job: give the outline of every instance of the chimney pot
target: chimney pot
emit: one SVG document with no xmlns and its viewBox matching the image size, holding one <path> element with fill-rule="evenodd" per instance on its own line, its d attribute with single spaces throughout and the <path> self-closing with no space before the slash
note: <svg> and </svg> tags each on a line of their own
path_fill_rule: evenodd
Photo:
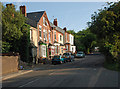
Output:
<svg viewBox="0 0 120 89">
<path fill-rule="evenodd" d="M 66 33 L 67 29 L 66 27 L 65 27 L 62 29 L 65 30 Z"/>
<path fill-rule="evenodd" d="M 57 17 L 55 20 L 54 18 L 53 24 L 56 26 L 58 26 Z"/>
<path fill-rule="evenodd" d="M 22 6 L 20 6 L 20 10 L 25 17 L 27 17 L 26 10 L 26 6 L 24 5 Z"/>
</svg>

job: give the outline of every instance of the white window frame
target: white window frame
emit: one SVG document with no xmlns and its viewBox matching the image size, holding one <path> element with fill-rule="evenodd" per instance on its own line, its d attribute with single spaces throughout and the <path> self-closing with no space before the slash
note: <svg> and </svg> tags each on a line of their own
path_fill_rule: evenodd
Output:
<svg viewBox="0 0 120 89">
<path fill-rule="evenodd" d="M 54 31 L 54 36 L 56 42 L 56 31 Z"/>
<path fill-rule="evenodd" d="M 47 30 L 45 33 L 45 38 L 47 42 Z"/>
<path fill-rule="evenodd" d="M 41 31 L 41 37 L 40 34 L 39 34 L 40 39 L 42 39 L 42 26 L 39 25 L 39 31 Z M 41 29 L 41 30 L 40 30 Z M 40 33 L 40 32 L 39 33 Z"/>
<path fill-rule="evenodd" d="M 46 46 L 45 45 L 41 45 L 41 50 L 42 48 L 41 52 L 43 57 L 46 57 Z"/>
<path fill-rule="evenodd" d="M 43 17 L 43 25 L 45 25 L 45 17 Z"/>
<path fill-rule="evenodd" d="M 60 41 L 62 41 L 62 35 L 60 35 Z"/>
<path fill-rule="evenodd" d="M 30 29 L 30 40 L 32 40 L 32 29 Z"/>
</svg>

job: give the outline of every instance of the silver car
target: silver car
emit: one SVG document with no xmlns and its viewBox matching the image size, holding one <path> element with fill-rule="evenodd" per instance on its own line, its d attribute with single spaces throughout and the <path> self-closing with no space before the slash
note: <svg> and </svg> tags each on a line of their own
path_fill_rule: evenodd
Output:
<svg viewBox="0 0 120 89">
<path fill-rule="evenodd" d="M 76 56 L 76 57 L 81 58 L 85 57 L 85 53 L 81 51 L 77 53 Z"/>
</svg>

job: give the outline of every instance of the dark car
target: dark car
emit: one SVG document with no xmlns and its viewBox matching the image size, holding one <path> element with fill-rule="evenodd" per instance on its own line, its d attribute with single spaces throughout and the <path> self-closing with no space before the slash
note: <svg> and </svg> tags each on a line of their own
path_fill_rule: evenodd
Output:
<svg viewBox="0 0 120 89">
<path fill-rule="evenodd" d="M 77 58 L 81 58 L 85 57 L 85 53 L 81 51 L 77 53 L 76 56 Z"/>
<path fill-rule="evenodd" d="M 65 62 L 69 62 L 74 61 L 74 55 L 72 53 L 68 52 L 63 54 L 63 59 L 64 57 Z"/>
<path fill-rule="evenodd" d="M 57 64 L 57 63 L 61 64 L 64 63 L 64 57 L 63 59 L 61 55 L 57 55 L 53 57 L 52 60 L 52 64 Z"/>
</svg>

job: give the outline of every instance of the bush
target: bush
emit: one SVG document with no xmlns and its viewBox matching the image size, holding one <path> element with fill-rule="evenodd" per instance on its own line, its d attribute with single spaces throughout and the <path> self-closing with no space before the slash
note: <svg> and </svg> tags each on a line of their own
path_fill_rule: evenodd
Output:
<svg viewBox="0 0 120 89">
<path fill-rule="evenodd" d="M 2 42 L 2 53 L 6 53 L 10 51 L 10 47 L 11 47 L 10 43 L 6 42 Z"/>
</svg>

